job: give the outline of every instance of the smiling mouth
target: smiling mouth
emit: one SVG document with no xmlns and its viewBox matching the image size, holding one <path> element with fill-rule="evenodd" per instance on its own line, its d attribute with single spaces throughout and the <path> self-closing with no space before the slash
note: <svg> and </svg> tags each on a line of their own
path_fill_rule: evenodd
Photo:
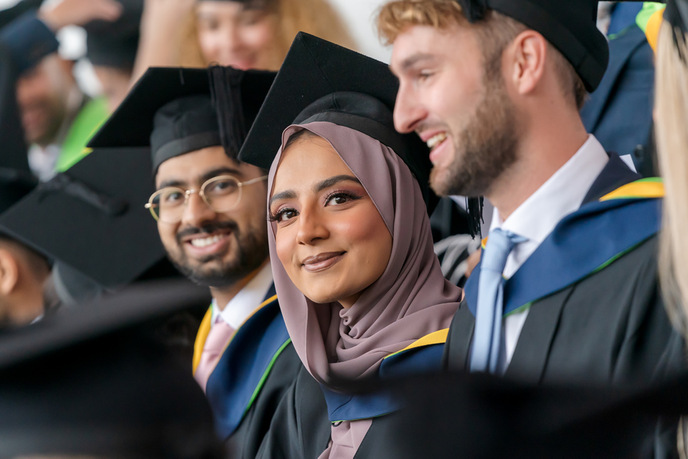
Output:
<svg viewBox="0 0 688 459">
<path fill-rule="evenodd" d="M 303 268 L 307 271 L 313 273 L 321 272 L 330 268 L 339 262 L 346 253 L 343 251 L 341 252 L 336 252 L 322 253 L 315 256 L 306 258 L 302 263 Z"/>
<path fill-rule="evenodd" d="M 435 135 L 429 139 L 428 139 L 426 143 L 428 147 L 429 147 L 431 151 L 433 150 L 448 138 L 447 134 L 442 132 Z"/>
<path fill-rule="evenodd" d="M 193 246 L 199 248 L 203 248 L 211 245 L 218 242 L 228 235 L 216 235 L 212 237 L 192 239 L 189 243 Z"/>
<path fill-rule="evenodd" d="M 217 232 L 210 234 L 198 234 L 187 238 L 183 242 L 188 245 L 196 251 L 202 251 L 202 253 L 212 253 L 223 248 L 226 244 L 232 232 L 228 231 L 226 232 Z"/>
</svg>

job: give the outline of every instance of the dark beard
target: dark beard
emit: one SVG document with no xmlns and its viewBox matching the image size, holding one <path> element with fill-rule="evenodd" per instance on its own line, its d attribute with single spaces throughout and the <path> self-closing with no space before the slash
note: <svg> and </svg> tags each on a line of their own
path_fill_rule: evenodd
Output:
<svg viewBox="0 0 688 459">
<path fill-rule="evenodd" d="M 488 194 L 493 183 L 516 161 L 517 131 L 517 119 L 514 107 L 507 93 L 505 84 L 499 70 L 489 65 L 483 78 L 484 96 L 467 126 L 457 137 L 454 146 L 455 155 L 451 164 L 445 169 L 433 168 L 430 179 L 431 186 L 438 195 L 456 195 L 478 197 Z"/>
<path fill-rule="evenodd" d="M 258 269 L 268 257 L 269 252 L 267 238 L 267 228 L 263 226 L 253 227 L 245 234 L 241 232 L 235 221 L 225 221 L 209 224 L 200 228 L 188 228 L 177 234 L 177 242 L 178 250 L 174 254 L 168 250 L 168 257 L 175 267 L 186 277 L 195 283 L 204 286 L 216 288 L 231 286 Z M 225 251 L 200 259 L 197 266 L 192 266 L 183 248 L 182 238 L 189 235 L 202 233 L 211 234 L 222 229 L 229 229 L 233 232 L 230 237 L 234 237 L 237 243 L 236 256 L 228 261 L 223 261 L 229 250 L 229 246 Z M 220 265 L 212 268 L 203 265 L 216 261 Z"/>
</svg>

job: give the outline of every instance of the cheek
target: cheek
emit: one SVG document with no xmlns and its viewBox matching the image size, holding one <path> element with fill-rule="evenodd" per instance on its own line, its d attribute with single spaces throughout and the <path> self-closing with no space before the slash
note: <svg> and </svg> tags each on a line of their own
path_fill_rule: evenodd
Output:
<svg viewBox="0 0 688 459">
<path fill-rule="evenodd" d="M 275 235 L 275 249 L 278 257 L 289 277 L 294 281 L 296 272 L 294 267 L 292 264 L 292 258 L 296 252 L 296 240 L 291 227 L 287 227 L 278 229 Z"/>
<path fill-rule="evenodd" d="M 340 239 L 352 252 L 356 253 L 359 261 L 367 266 L 381 263 L 386 265 L 389 259 L 389 247 L 391 247 L 391 236 L 375 206 L 371 205 L 359 211 L 343 214 L 331 227 L 332 232 L 338 234 Z"/>
<path fill-rule="evenodd" d="M 176 233 L 178 226 L 160 222 L 158 222 L 158 229 L 161 240 L 164 246 L 169 249 L 171 247 L 176 246 Z"/>
<path fill-rule="evenodd" d="M 266 20 L 252 26 L 243 27 L 241 34 L 241 38 L 245 45 L 253 51 L 258 52 L 264 51 L 270 48 L 274 41 L 274 29 L 271 21 Z"/>
<path fill-rule="evenodd" d="M 222 40 L 222 37 L 219 31 L 200 30 L 198 33 L 199 46 L 204 57 L 209 62 L 217 59 L 219 55 L 220 44 Z"/>
</svg>

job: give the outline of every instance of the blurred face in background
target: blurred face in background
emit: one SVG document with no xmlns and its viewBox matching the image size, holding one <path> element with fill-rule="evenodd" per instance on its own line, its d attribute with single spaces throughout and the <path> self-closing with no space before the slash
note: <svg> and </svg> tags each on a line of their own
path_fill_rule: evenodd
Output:
<svg viewBox="0 0 688 459">
<path fill-rule="evenodd" d="M 198 36 L 201 51 L 206 62 L 243 69 L 277 70 L 281 64 L 282 54 L 278 41 L 279 18 L 267 4 L 269 0 L 252 2 L 218 1 L 203 0 L 199 2 L 196 8 Z"/>
<path fill-rule="evenodd" d="M 120 69 L 115 67 L 99 66 L 94 66 L 94 71 L 102 87 L 102 94 L 107 98 L 110 112 L 114 112 L 124 99 L 128 92 L 130 86 L 130 82 L 132 74 L 131 70 Z"/>
<path fill-rule="evenodd" d="M 69 98 L 76 83 L 72 74 L 73 63 L 69 61 L 64 61 L 55 53 L 43 59 L 38 65 L 21 75 L 17 84 L 17 97 L 24 131 L 28 143 L 46 146 L 53 142 L 68 112 Z"/>
</svg>

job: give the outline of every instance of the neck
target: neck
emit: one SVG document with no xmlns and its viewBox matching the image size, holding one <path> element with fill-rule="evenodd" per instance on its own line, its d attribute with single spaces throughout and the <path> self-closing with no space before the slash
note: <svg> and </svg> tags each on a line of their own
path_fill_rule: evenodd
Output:
<svg viewBox="0 0 688 459">
<path fill-rule="evenodd" d="M 495 181 L 486 196 L 499 211 L 501 218 L 505 220 L 565 164 L 570 160 L 588 139 L 588 135 L 577 112 L 569 110 L 551 110 L 535 110 L 535 115 L 530 116 L 523 129 L 524 134 L 519 140 L 516 153 L 517 161 Z"/>
<path fill-rule="evenodd" d="M 223 287 L 210 287 L 211 293 L 219 309 L 223 311 L 226 306 L 251 280 L 255 278 L 258 273 L 269 263 L 269 260 L 265 260 L 258 269 L 255 270 L 237 282 L 229 286 Z"/>
</svg>

